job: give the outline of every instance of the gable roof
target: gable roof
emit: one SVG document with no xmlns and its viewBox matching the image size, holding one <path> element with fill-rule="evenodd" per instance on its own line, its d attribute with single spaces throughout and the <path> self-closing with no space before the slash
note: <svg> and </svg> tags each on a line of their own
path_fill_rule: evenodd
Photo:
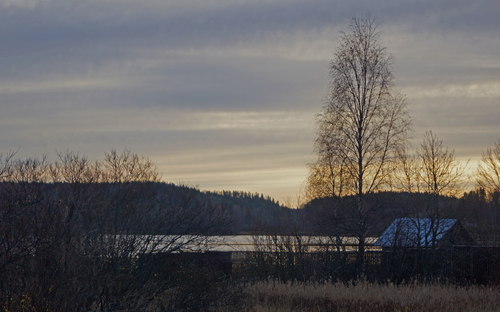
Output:
<svg viewBox="0 0 500 312">
<path fill-rule="evenodd" d="M 400 218 L 393 221 L 393 222 L 384 232 L 375 243 L 374 246 L 389 247 L 397 246 L 404 247 L 422 247 L 435 245 L 443 239 L 447 233 L 451 232 L 452 228 L 459 222 L 455 219 L 439 219 L 417 218 Z"/>
</svg>

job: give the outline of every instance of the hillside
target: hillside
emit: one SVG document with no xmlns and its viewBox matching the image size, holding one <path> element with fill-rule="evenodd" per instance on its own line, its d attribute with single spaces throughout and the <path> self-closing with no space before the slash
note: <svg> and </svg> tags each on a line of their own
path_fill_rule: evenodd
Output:
<svg viewBox="0 0 500 312">
<path fill-rule="evenodd" d="M 226 206 L 231 212 L 233 220 L 232 228 L 234 234 L 244 234 L 257 231 L 263 231 L 272 227 L 284 216 L 290 214 L 291 209 L 280 205 L 279 202 L 268 196 L 262 194 L 239 191 L 206 191 L 202 194 L 208 196 L 209 200 Z"/>
</svg>

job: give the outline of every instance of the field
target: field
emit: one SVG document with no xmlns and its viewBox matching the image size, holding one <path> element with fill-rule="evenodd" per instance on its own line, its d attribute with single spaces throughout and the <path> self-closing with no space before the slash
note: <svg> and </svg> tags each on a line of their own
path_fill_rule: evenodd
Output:
<svg viewBox="0 0 500 312">
<path fill-rule="evenodd" d="M 465 287 L 458 287 L 451 285 L 422 285 L 414 284 L 399 286 L 392 284 L 382 285 L 366 283 L 350 284 L 337 283 L 317 284 L 312 283 L 300 284 L 265 282 L 261 282 L 243 287 L 241 297 L 237 305 L 237 310 L 241 312 L 248 311 L 272 311 L 276 312 L 283 311 L 441 311 L 500 311 L 500 289 L 496 287 L 475 286 Z M 234 311 L 236 306 L 216 309 L 220 311 Z"/>
</svg>

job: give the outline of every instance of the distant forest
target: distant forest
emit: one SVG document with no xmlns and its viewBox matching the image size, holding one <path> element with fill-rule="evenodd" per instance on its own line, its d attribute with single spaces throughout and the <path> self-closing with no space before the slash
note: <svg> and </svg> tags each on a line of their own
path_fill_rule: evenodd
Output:
<svg viewBox="0 0 500 312">
<path fill-rule="evenodd" d="M 316 198 L 308 202 L 301 209 L 292 209 L 280 205 L 270 197 L 266 197 L 261 194 L 233 191 L 224 191 L 220 192 L 202 192 L 206 195 L 210 195 L 210 199 L 226 206 L 230 212 L 232 221 L 231 234 L 266 233 L 291 234 L 332 235 L 338 219 L 346 219 L 348 215 L 337 215 L 335 218 L 333 209 L 337 204 L 338 199 L 330 197 Z M 463 193 L 461 197 L 449 196 L 439 196 L 440 212 L 440 219 L 460 219 L 471 234 L 475 237 L 477 241 L 487 243 L 497 239 L 500 230 L 493 220 L 498 220 L 500 211 L 500 193 L 496 193 L 489 199 L 483 188 Z M 411 217 L 422 217 L 429 207 L 435 200 L 434 195 L 427 193 L 389 192 L 370 193 L 367 199 L 367 204 L 373 207 L 372 213 L 367 215 L 367 236 L 379 236 L 396 218 Z M 352 235 L 347 228 L 343 228 L 341 235 L 348 236 Z M 339 213 L 347 214 L 347 210 Z"/>
<path fill-rule="evenodd" d="M 352 236 L 348 228 L 342 228 L 338 223 L 338 219 L 349 219 L 348 210 L 338 209 L 334 215 L 339 199 L 332 197 L 314 198 L 298 209 L 286 207 L 271 197 L 263 194 L 240 191 L 201 191 L 194 187 L 162 182 L 130 181 L 126 182 L 83 182 L 79 181 L 51 182 L 5 181 L 0 183 L 0 193 L 4 204 L 15 201 L 18 208 L 27 205 L 34 216 L 44 213 L 47 208 L 55 212 L 61 207 L 64 218 L 72 218 L 71 223 L 86 227 L 93 227 L 94 217 L 105 215 L 118 224 L 113 226 L 113 231 L 130 234 L 203 234 L 232 235 L 247 234 L 334 235 L 337 230 L 343 236 Z M 500 234 L 499 226 L 493 221 L 500 217 L 500 193 L 496 192 L 493 196 L 488 197 L 483 188 L 464 193 L 461 197 L 449 196 L 439 196 L 440 218 L 460 219 L 478 241 L 491 242 Z M 369 193 L 366 197 L 367 205 L 374 208 L 366 215 L 366 236 L 379 236 L 395 218 L 418 217 L 435 201 L 434 195 L 426 193 L 388 192 Z M 182 215 L 189 215 L 198 210 L 199 216 L 210 218 L 215 216 L 204 215 L 218 211 L 217 222 L 211 226 L 193 226 L 193 220 Z M 342 201 L 347 204 L 351 197 L 347 196 Z M 27 210 L 17 208 L 16 215 Z M 4 221 L 8 219 L 8 211 L 4 211 Z"/>
</svg>

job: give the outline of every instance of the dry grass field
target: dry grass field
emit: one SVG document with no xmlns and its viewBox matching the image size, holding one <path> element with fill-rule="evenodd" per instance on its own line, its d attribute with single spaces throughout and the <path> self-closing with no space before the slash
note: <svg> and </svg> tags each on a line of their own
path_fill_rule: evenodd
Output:
<svg viewBox="0 0 500 312">
<path fill-rule="evenodd" d="M 285 284 L 270 282 L 262 282 L 244 287 L 241 301 L 238 304 L 237 310 L 241 312 L 248 311 L 271 311 L 275 312 L 284 311 L 437 311 L 441 312 L 450 311 L 500 311 L 500 289 L 496 287 L 472 286 L 467 288 L 450 285 L 420 285 L 416 284 L 399 286 L 393 284 L 383 285 L 366 283 L 350 284 L 346 285 L 342 283 L 312 284 Z M 230 309 L 223 309 L 219 311 L 234 311 L 234 306 Z"/>
</svg>

